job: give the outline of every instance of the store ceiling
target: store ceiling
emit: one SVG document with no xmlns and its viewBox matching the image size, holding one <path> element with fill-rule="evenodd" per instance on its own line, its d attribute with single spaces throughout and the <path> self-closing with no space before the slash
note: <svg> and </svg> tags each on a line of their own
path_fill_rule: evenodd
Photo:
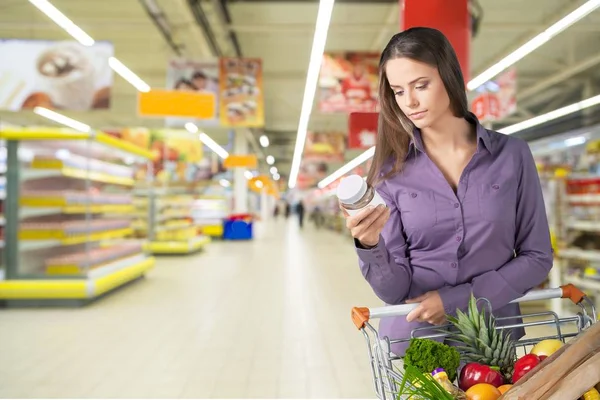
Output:
<svg viewBox="0 0 600 400">
<path fill-rule="evenodd" d="M 274 154 L 280 172 L 287 173 L 291 163 L 318 6 L 318 1 L 196 0 L 50 0 L 53 4 L 96 40 L 107 40 L 114 43 L 116 56 L 151 86 L 157 88 L 164 87 L 167 61 L 179 51 L 184 58 L 203 59 L 216 57 L 215 49 L 228 56 L 236 56 L 236 47 L 244 57 L 259 57 L 264 60 L 266 124 L 264 130 L 272 144 L 262 155 Z M 504 122 L 511 123 L 554 109 L 600 92 L 600 11 L 596 11 L 517 63 L 519 111 Z M 478 35 L 473 39 L 471 68 L 472 76 L 482 71 L 563 16 L 585 2 L 581 0 L 503 0 L 478 0 L 485 14 Z M 399 11 L 397 1 L 338 1 L 334 9 L 326 47 L 327 51 L 354 50 L 381 50 L 387 41 L 397 30 Z M 0 4 L 0 38 L 69 39 L 67 34 L 26 0 L 2 0 Z M 136 90 L 128 83 L 115 74 L 111 110 L 65 114 L 98 128 L 129 126 L 163 126 L 163 119 L 140 119 L 136 113 Z M 346 130 L 346 115 L 322 115 L 315 110 L 310 121 L 310 130 Z M 0 119 L 19 124 L 48 123 L 30 112 L 11 113 L 1 112 Z M 163 14 L 171 37 L 167 38 L 160 31 L 146 8 Z M 206 132 L 220 143 L 227 143 L 226 129 L 206 128 Z M 211 44 L 198 20 L 198 15 L 210 31 L 213 39 Z M 357 152 L 347 152 L 346 159 L 352 158 Z"/>
</svg>

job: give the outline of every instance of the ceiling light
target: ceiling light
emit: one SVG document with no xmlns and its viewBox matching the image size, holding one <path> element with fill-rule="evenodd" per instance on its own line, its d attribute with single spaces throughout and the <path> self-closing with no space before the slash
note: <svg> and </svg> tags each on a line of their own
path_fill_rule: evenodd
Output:
<svg viewBox="0 0 600 400">
<path fill-rule="evenodd" d="M 244 172 L 244 176 L 249 180 L 253 178 L 254 176 L 252 172 L 248 170 L 247 170 Z"/>
<path fill-rule="evenodd" d="M 586 143 L 587 139 L 586 138 L 582 136 L 578 136 L 578 137 L 569 138 L 564 141 L 564 144 L 568 147 L 570 147 L 580 145 Z"/>
<path fill-rule="evenodd" d="M 85 46 L 92 46 L 95 42 L 93 38 L 92 38 L 55 7 L 47 0 L 29 0 L 31 4 L 35 6 L 58 25 L 62 28 L 81 44 Z"/>
<path fill-rule="evenodd" d="M 261 146 L 265 148 L 269 146 L 269 140 L 267 136 L 265 135 L 261 135 L 259 139 Z"/>
<path fill-rule="evenodd" d="M 208 147 L 220 157 L 225 160 L 228 156 L 229 158 L 229 153 L 222 147 L 206 134 L 202 132 L 202 133 L 199 134 L 199 139 Z"/>
<path fill-rule="evenodd" d="M 600 95 L 595 96 L 587 99 L 558 109 L 536 117 L 508 126 L 499 130 L 498 132 L 506 134 L 512 134 L 523 130 L 532 127 L 539 125 L 579 111 L 583 109 L 591 107 L 600 104 Z"/>
<path fill-rule="evenodd" d="M 266 160 L 269 165 L 273 165 L 275 161 L 274 157 L 271 155 L 270 155 L 266 157 Z"/>
<path fill-rule="evenodd" d="M 226 187 L 230 187 L 231 183 L 227 180 L 225 179 L 221 179 L 219 182 L 221 186 Z"/>
<path fill-rule="evenodd" d="M 372 157 L 373 157 L 375 150 L 375 145 L 369 149 L 349 162 L 327 177 L 318 183 L 318 187 L 322 189 L 324 188 L 336 180 L 340 178 L 353 169 L 366 161 Z"/>
<path fill-rule="evenodd" d="M 256 182 L 256 186 L 259 188 L 263 188 L 263 186 L 264 186 L 262 181 L 258 180 Z"/>
<path fill-rule="evenodd" d="M 91 129 L 90 126 L 50 110 L 42 107 L 35 107 L 33 111 L 37 114 L 51 120 L 74 129 L 78 131 L 85 132 L 90 132 Z"/>
<path fill-rule="evenodd" d="M 296 184 L 305 143 L 309 120 L 312 109 L 322 60 L 329 26 L 334 4 L 334 0 L 320 0 L 316 24 L 305 87 L 295 146 L 293 159 L 288 184 L 289 188 L 294 188 Z"/>
<path fill-rule="evenodd" d="M 194 124 L 190 122 L 189 122 L 185 124 L 185 129 L 189 132 L 193 134 L 197 133 L 198 131 L 198 127 Z"/>
<path fill-rule="evenodd" d="M 270 173 L 272 174 L 276 174 L 278 173 L 278 169 L 277 168 L 273 166 L 273 167 L 270 168 Z"/>
<path fill-rule="evenodd" d="M 276 182 L 277 181 L 280 179 L 280 175 L 277 173 L 275 174 L 273 174 L 273 178 Z"/>
<path fill-rule="evenodd" d="M 109 64 L 111 68 L 132 85 L 140 92 L 149 92 L 151 87 L 138 76 L 115 57 L 109 57 Z"/>
<path fill-rule="evenodd" d="M 474 90 L 526 56 L 575 23 L 595 10 L 600 6 L 600 0 L 588 0 L 587 2 L 552 25 L 501 60 L 470 81 L 467 85 L 468 90 Z"/>
</svg>

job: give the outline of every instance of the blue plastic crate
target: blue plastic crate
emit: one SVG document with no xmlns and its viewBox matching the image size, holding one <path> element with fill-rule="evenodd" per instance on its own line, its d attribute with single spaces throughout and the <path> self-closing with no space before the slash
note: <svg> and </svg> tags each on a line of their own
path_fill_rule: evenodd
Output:
<svg viewBox="0 0 600 400">
<path fill-rule="evenodd" d="M 223 239 L 228 240 L 249 240 L 253 238 L 253 226 L 252 222 L 247 222 L 243 220 L 226 220 L 224 223 Z"/>
</svg>

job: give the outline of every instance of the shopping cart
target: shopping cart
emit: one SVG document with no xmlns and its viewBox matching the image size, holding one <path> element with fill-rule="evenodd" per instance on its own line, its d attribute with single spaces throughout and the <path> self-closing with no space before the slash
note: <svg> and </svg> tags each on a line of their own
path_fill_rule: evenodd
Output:
<svg viewBox="0 0 600 400">
<path fill-rule="evenodd" d="M 352 309 L 352 319 L 357 328 L 362 332 L 366 340 L 375 391 L 378 397 L 383 400 L 392 399 L 398 399 L 398 384 L 403 378 L 401 369 L 394 365 L 394 361 L 402 360 L 391 352 L 392 344 L 409 342 L 413 338 L 443 339 L 449 335 L 443 332 L 432 334 L 431 327 L 413 329 L 409 338 L 391 339 L 387 337 L 379 338 L 378 331 L 368 322 L 371 320 L 406 315 L 419 304 L 404 304 L 377 308 L 362 308 L 356 307 Z M 498 323 L 496 329 L 502 329 L 540 327 L 551 327 L 552 335 L 540 337 L 525 337 L 514 344 L 525 352 L 531 347 L 543 340 L 550 339 L 558 339 L 564 342 L 569 338 L 576 336 L 582 331 L 597 321 L 595 305 L 584 293 L 572 284 L 568 284 L 557 288 L 530 291 L 524 296 L 511 303 L 520 303 L 561 298 L 570 300 L 579 307 L 579 312 L 572 316 L 562 318 L 552 311 L 527 314 L 495 319 Z M 523 323 L 502 325 L 502 320 L 522 319 Z M 447 325 L 439 327 L 440 332 L 451 325 Z"/>
</svg>

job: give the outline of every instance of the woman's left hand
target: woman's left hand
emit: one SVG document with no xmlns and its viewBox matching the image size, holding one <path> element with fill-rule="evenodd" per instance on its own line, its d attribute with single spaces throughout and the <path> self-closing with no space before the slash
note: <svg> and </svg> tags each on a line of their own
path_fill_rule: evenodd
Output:
<svg viewBox="0 0 600 400">
<path fill-rule="evenodd" d="M 406 304 L 417 303 L 421 303 L 420 305 L 408 314 L 406 318 L 408 322 L 416 321 L 423 322 L 427 322 L 434 325 L 441 325 L 447 322 L 443 303 L 438 291 L 431 291 L 413 299 L 406 300 Z"/>
</svg>

